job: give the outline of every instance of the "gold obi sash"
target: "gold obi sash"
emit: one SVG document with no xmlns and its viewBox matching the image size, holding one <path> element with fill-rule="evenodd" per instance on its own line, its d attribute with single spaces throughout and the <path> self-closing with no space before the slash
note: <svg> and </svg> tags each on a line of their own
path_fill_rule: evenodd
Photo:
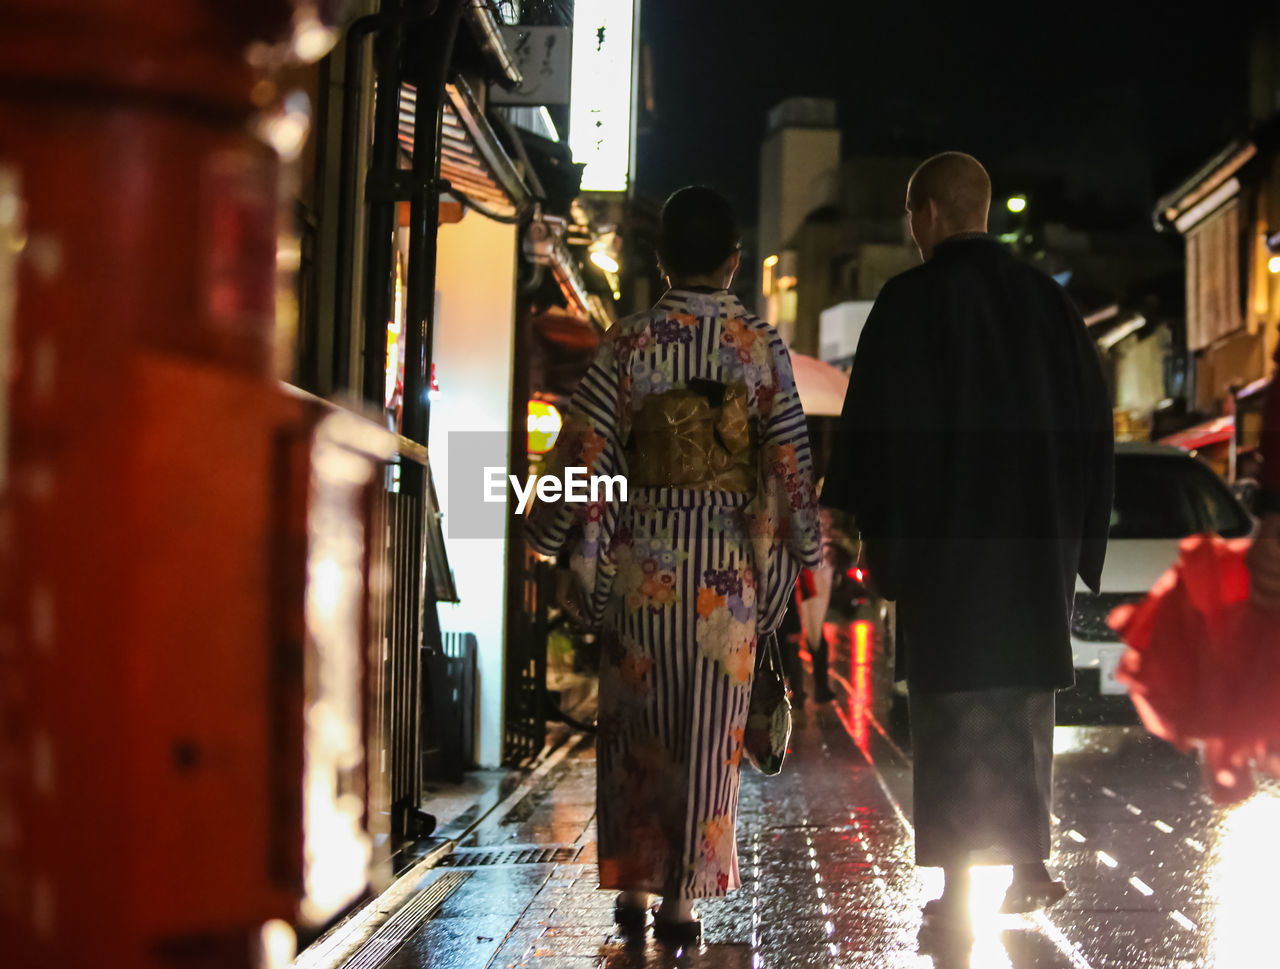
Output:
<svg viewBox="0 0 1280 969">
<path fill-rule="evenodd" d="M 726 385 L 705 381 L 695 389 L 677 389 L 646 397 L 633 417 L 631 435 L 626 447 L 630 485 L 638 487 L 663 487 L 748 493 L 755 491 L 757 480 L 757 431 L 748 411 L 747 388 L 743 382 Z"/>
</svg>

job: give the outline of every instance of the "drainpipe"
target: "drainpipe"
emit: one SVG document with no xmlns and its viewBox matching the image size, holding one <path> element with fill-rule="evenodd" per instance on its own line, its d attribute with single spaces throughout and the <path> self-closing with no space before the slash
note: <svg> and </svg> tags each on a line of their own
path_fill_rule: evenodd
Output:
<svg viewBox="0 0 1280 969">
<path fill-rule="evenodd" d="M 499 73 L 498 82 L 509 90 L 519 87 L 523 82 L 523 75 L 514 61 L 502 36 L 501 25 L 488 0 L 466 0 L 471 28 L 481 49 Z"/>
<path fill-rule="evenodd" d="M 424 65 L 417 82 L 412 178 L 409 194 L 410 209 L 409 248 L 405 299 L 407 323 L 406 333 L 403 435 L 420 444 L 428 444 L 430 405 L 428 394 L 435 320 L 437 241 L 441 185 L 439 173 L 442 116 L 446 82 L 450 74 L 454 43 L 465 0 L 441 0 L 438 20 L 421 39 L 419 63 Z"/>
<path fill-rule="evenodd" d="M 360 116 L 361 68 L 365 58 L 365 41 L 385 31 L 395 35 L 396 40 L 388 40 L 394 48 L 402 41 L 404 27 L 433 18 L 439 8 L 439 0 L 429 3 L 389 9 L 357 19 L 347 30 L 344 63 L 339 205 L 336 259 L 333 385 L 335 389 L 350 388 L 352 319 L 355 254 L 358 197 L 362 188 L 357 182 L 357 169 L 361 151 Z M 392 160 L 394 165 L 394 139 L 398 132 L 393 129 Z M 398 96 L 390 100 L 398 101 L 399 80 L 394 86 Z M 380 69 L 390 66 L 380 58 Z"/>
</svg>

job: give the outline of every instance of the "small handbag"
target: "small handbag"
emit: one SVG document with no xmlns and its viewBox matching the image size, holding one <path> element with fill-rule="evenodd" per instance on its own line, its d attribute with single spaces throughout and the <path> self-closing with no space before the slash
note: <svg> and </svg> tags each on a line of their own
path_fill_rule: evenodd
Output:
<svg viewBox="0 0 1280 969">
<path fill-rule="evenodd" d="M 784 671 L 783 658 L 776 634 L 770 633 L 760 639 L 755 660 L 755 668 L 744 735 L 744 752 L 751 765 L 762 774 L 771 776 L 780 773 L 787 752 L 792 726 L 790 691 Z"/>
</svg>

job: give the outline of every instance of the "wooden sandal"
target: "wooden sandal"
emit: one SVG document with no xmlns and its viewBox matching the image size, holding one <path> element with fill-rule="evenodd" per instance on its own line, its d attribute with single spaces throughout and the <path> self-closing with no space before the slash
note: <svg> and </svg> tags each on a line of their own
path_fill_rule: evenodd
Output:
<svg viewBox="0 0 1280 969">
<path fill-rule="evenodd" d="M 1050 880 L 1010 885 L 1005 895 L 1000 911 L 1005 914 L 1018 914 L 1034 912 L 1051 906 L 1066 896 L 1069 892 L 1063 882 Z"/>
<path fill-rule="evenodd" d="M 648 909 L 644 906 L 625 904 L 620 900 L 615 902 L 614 921 L 624 935 L 643 935 L 647 927 L 648 915 Z"/>
<path fill-rule="evenodd" d="M 654 917 L 653 925 L 655 938 L 670 944 L 689 945 L 700 943 L 702 936 L 702 923 L 700 918 L 696 917 L 688 921 L 673 921 L 662 918 L 659 914 Z"/>
</svg>

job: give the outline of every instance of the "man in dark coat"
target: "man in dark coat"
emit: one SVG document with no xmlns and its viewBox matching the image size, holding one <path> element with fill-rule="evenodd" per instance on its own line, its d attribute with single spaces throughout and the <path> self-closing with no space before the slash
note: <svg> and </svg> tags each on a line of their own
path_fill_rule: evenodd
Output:
<svg viewBox="0 0 1280 969">
<path fill-rule="evenodd" d="M 908 682 L 913 746 L 917 864 L 946 870 L 946 890 L 926 907 L 926 916 L 957 928 L 966 926 L 969 864 L 989 860 L 1015 865 L 1004 911 L 1031 911 L 1060 899 L 1066 890 L 1044 867 L 1050 851 L 1050 791 L 1055 691 L 1074 683 L 1069 624 L 1077 575 L 1096 592 L 1100 582 L 1112 501 L 1113 457 L 1112 413 L 1096 350 L 1079 315 L 1055 281 L 1019 261 L 985 231 L 992 189 L 986 171 L 969 155 L 951 152 L 927 160 L 910 179 L 907 196 L 911 232 L 925 262 L 884 285 L 861 336 L 821 503 L 853 514 L 864 539 L 869 576 L 883 596 L 896 601 L 901 647 L 899 674 Z"/>
</svg>

